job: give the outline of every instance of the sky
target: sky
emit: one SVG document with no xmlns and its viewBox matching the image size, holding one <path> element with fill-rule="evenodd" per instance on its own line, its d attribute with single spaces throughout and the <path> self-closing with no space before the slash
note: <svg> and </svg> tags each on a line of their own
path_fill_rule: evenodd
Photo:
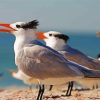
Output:
<svg viewBox="0 0 100 100">
<path fill-rule="evenodd" d="M 39 29 L 40 30 L 54 30 L 75 31 L 100 31 L 100 0 L 0 0 L 0 22 L 7 23 L 13 23 L 19 21 L 25 21 L 27 22 L 36 19 L 40 22 Z"/>
</svg>

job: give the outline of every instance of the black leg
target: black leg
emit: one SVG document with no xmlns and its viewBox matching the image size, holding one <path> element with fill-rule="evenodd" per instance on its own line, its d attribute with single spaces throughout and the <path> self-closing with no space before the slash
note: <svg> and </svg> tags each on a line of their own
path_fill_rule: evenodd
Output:
<svg viewBox="0 0 100 100">
<path fill-rule="evenodd" d="M 50 85 L 49 91 L 51 91 L 53 87 L 53 85 Z"/>
<path fill-rule="evenodd" d="M 45 89 L 44 85 L 39 85 L 39 90 L 38 95 L 36 100 L 42 100 L 43 94 Z"/>
<path fill-rule="evenodd" d="M 45 88 L 43 84 L 42 86 L 40 98 L 40 100 L 42 100 L 43 94 L 45 90 Z"/>
<path fill-rule="evenodd" d="M 70 86 L 71 82 L 68 83 L 68 88 L 65 96 L 69 96 L 68 95 L 70 89 Z"/>
<path fill-rule="evenodd" d="M 70 90 L 68 96 L 71 96 L 72 91 L 74 82 L 72 80 L 70 83 Z"/>
<path fill-rule="evenodd" d="M 71 94 L 73 87 L 73 81 L 71 81 L 70 83 L 69 81 L 68 89 L 66 93 L 66 96 L 71 96 Z"/>
<path fill-rule="evenodd" d="M 39 100 L 41 93 L 41 85 L 39 85 L 39 90 L 38 95 L 36 100 Z"/>
</svg>

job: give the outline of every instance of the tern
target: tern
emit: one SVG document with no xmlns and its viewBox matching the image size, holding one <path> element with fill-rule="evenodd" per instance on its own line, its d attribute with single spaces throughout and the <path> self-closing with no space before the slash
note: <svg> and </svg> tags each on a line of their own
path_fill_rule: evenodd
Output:
<svg viewBox="0 0 100 100">
<path fill-rule="evenodd" d="M 56 50 L 63 54 L 66 59 L 72 61 L 73 61 L 79 64 L 87 67 L 88 68 L 94 69 L 95 70 L 99 70 L 100 72 L 100 62 L 98 60 L 94 59 L 91 58 L 87 56 L 83 53 L 80 51 L 69 46 L 67 43 L 69 39 L 69 36 L 66 35 L 59 32 L 54 31 L 51 31 L 47 32 L 44 33 L 42 32 L 37 32 L 37 34 L 39 34 L 38 38 L 45 41 L 46 42 L 46 46 L 48 46 L 54 49 L 55 50 Z M 72 85 L 73 87 L 73 82 L 69 82 L 68 90 L 66 94 L 66 96 L 70 96 L 71 95 Z M 43 39 L 43 38 L 40 37 L 44 37 L 42 36 L 47 37 Z"/>
<path fill-rule="evenodd" d="M 0 24 L 0 26 L 5 27 L 0 29 L 0 32 L 8 32 L 15 36 L 14 50 L 15 54 L 15 63 L 18 68 L 18 72 L 17 73 L 13 73 L 13 77 L 17 78 L 24 81 L 25 82 L 30 82 L 34 84 L 40 84 L 37 100 L 42 100 L 42 97 L 44 92 L 44 85 L 55 85 L 64 84 L 67 82 L 72 81 L 77 81 L 80 79 L 84 78 L 85 76 L 92 77 L 100 77 L 100 72 L 98 71 L 96 71 L 86 68 L 85 67 L 70 61 L 66 60 L 63 56 L 63 55 L 49 47 L 42 44 L 43 43 L 32 42 L 32 41 L 37 39 L 37 35 L 39 35 L 35 32 L 37 31 L 37 27 L 39 23 L 37 20 L 32 20 L 34 21 L 26 22 L 18 22 L 11 24 Z M 40 37 L 43 38 L 45 38 L 45 36 Z M 41 84 L 45 84 L 43 85 Z"/>
</svg>

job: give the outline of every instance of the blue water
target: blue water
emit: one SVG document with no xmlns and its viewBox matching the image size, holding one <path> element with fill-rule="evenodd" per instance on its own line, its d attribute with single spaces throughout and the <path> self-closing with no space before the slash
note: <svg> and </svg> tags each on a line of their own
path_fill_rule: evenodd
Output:
<svg viewBox="0 0 100 100">
<path fill-rule="evenodd" d="M 11 35 L 6 33 L 0 33 L 0 72 L 3 72 L 4 73 L 4 77 L 1 81 L 0 79 L 0 87 L 2 87 L 14 85 L 24 85 L 22 81 L 17 80 L 11 77 L 10 73 L 6 70 L 11 69 L 16 69 L 16 66 L 14 62 L 14 53 L 13 48 L 14 40 L 15 40 L 14 36 Z M 68 33 L 68 34 L 70 37 L 70 39 L 68 43 L 69 44 L 73 47 L 77 49 L 78 49 L 86 54 L 86 55 L 96 58 L 97 56 L 100 52 L 100 39 L 98 38 L 96 38 L 96 33 L 94 32 L 80 32 L 76 33 L 72 32 L 73 33 L 67 32 L 62 32 L 64 33 Z"/>
</svg>

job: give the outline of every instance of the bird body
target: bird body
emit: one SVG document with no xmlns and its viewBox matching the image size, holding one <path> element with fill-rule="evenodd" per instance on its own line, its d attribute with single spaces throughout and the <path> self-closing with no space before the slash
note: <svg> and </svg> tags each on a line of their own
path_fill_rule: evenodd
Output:
<svg viewBox="0 0 100 100">
<path fill-rule="evenodd" d="M 47 46 L 48 46 L 54 49 L 55 50 L 56 50 L 64 56 L 66 60 L 67 59 L 69 62 L 73 62 L 80 65 L 84 66 L 84 68 L 96 70 L 100 71 L 100 62 L 98 60 L 90 58 L 80 51 L 71 47 L 67 44 L 66 44 L 69 38 L 68 36 L 59 32 L 54 31 L 50 31 L 45 33 L 40 32 L 42 33 L 36 32 L 39 34 L 38 38 L 45 41 Z M 90 75 L 88 71 L 87 73 L 86 70 L 84 70 L 84 69 L 80 71 L 83 73 L 84 73 L 84 78 L 82 78 L 79 80 L 77 81 L 83 85 L 89 86 L 93 86 L 93 84 L 100 83 L 100 76 L 98 75 L 94 76 L 95 74 L 96 73 L 91 73 L 90 71 Z M 41 39 L 41 35 L 43 35 L 47 38 L 42 39 L 44 38 Z M 86 84 L 89 83 L 91 84 Z M 78 67 L 77 65 L 76 67 Z"/>
<path fill-rule="evenodd" d="M 62 54 L 63 54 L 64 57 L 68 60 L 75 62 L 79 64 L 87 67 L 88 68 L 96 70 L 100 70 L 100 62 L 96 59 L 92 59 L 92 58 L 87 56 L 87 55 L 80 51 L 74 48 L 70 47 L 67 43 L 67 42 L 69 38 L 68 36 L 59 32 L 53 31 L 48 31 L 50 32 L 42 33 L 42 35 L 43 35 L 47 38 L 42 39 L 43 40 L 46 42 L 46 45 L 59 52 Z M 40 37 L 38 36 L 39 39 L 41 39 Z M 52 35 L 52 36 L 49 35 L 53 34 Z M 50 42 L 53 41 L 52 43 Z M 65 37 L 67 38 L 64 38 Z"/>
<path fill-rule="evenodd" d="M 72 66 L 69 67 L 66 62 L 65 62 L 63 57 L 60 56 L 62 55 L 55 54 L 54 49 L 53 51 L 49 50 L 47 50 L 49 49 L 42 46 L 31 44 L 27 45 L 22 48 L 19 53 L 16 59 L 16 62 L 18 66 L 18 69 L 22 70 L 23 72 L 32 77 L 32 79 L 35 79 L 40 80 L 41 83 L 50 85 L 51 83 L 49 84 L 49 80 L 50 80 L 50 83 L 51 81 L 54 86 L 55 82 L 57 83 L 55 84 L 61 84 L 55 81 L 56 79 L 59 80 L 59 77 L 62 81 L 62 85 L 63 84 L 68 80 L 71 79 L 75 79 L 72 77 L 83 77 L 82 73 L 77 69 L 77 70 L 73 68 L 71 68 Z M 53 83 L 54 81 L 54 84 Z"/>
<path fill-rule="evenodd" d="M 42 46 L 34 44 L 31 44 L 31 41 L 37 39 L 36 29 L 38 24 L 38 22 L 36 20 L 34 21 L 26 23 L 24 22 L 19 22 L 12 24 L 0 24 L 0 26 L 4 26 L 5 27 L 10 28 L 10 30 L 5 29 L 1 29 L 0 31 L 5 32 L 9 32 L 13 34 L 16 37 L 14 45 L 15 59 L 16 66 L 18 67 L 18 71 L 17 73 L 13 73 L 13 76 L 24 81 L 24 82 L 28 82 L 31 80 L 29 79 L 36 80 L 35 83 L 38 80 L 39 83 L 48 84 L 49 84 L 49 80 L 52 81 L 52 84 L 58 84 L 55 79 L 59 80 L 58 79 L 58 78 L 62 79 L 62 83 L 60 84 L 64 84 L 66 80 L 67 81 L 72 80 L 76 80 L 81 77 L 82 78 L 84 76 L 79 69 L 71 67 L 75 65 L 72 65 L 68 64 L 68 61 L 64 59 L 64 58 L 61 54 L 54 50 L 48 47 L 42 45 Z M 51 86 L 51 83 L 50 84 Z"/>
<path fill-rule="evenodd" d="M 87 56 L 83 53 L 78 50 L 75 49 L 66 44 L 66 45 L 63 46 L 62 50 L 58 51 L 63 54 L 65 58 L 71 61 L 73 61 L 79 64 L 87 67 L 91 69 L 98 70 L 100 70 L 100 62 L 96 59 L 92 59 Z"/>
</svg>

